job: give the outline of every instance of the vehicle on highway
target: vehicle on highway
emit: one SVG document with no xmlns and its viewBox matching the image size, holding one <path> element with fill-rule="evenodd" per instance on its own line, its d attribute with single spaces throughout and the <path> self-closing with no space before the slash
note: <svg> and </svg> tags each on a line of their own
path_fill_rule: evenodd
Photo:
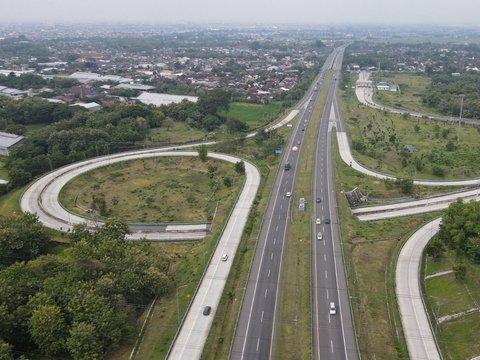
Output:
<svg viewBox="0 0 480 360">
<path fill-rule="evenodd" d="M 306 130 L 304 129 L 306 128 L 302 128 L 302 131 Z"/>
<path fill-rule="evenodd" d="M 222 261 L 224 262 L 228 260 L 228 255 L 227 254 L 223 254 L 221 258 L 221 262 Z"/>
<path fill-rule="evenodd" d="M 316 198 L 316 203 L 320 203 L 321 202 L 321 198 L 319 197 Z"/>
<path fill-rule="evenodd" d="M 300 145 L 301 143 L 301 141 L 299 139 L 297 142 L 297 145 Z"/>
<path fill-rule="evenodd" d="M 287 198 L 291 197 L 291 192 L 286 192 L 286 196 Z"/>
<path fill-rule="evenodd" d="M 319 218 L 316 219 L 316 224 L 319 225 L 321 224 L 321 219 Z"/>
<path fill-rule="evenodd" d="M 330 224 L 330 219 L 329 218 L 325 218 L 324 221 L 325 224 Z"/>
<path fill-rule="evenodd" d="M 290 163 L 286 163 L 284 166 L 284 170 L 289 170 L 291 167 Z"/>
<path fill-rule="evenodd" d="M 332 315 L 336 315 L 336 309 L 335 304 L 334 302 L 330 302 L 329 310 L 329 314 Z"/>
<path fill-rule="evenodd" d="M 208 316 L 210 314 L 211 310 L 211 306 L 205 306 L 203 310 L 203 314 L 204 316 Z"/>
<path fill-rule="evenodd" d="M 318 232 L 317 236 L 317 240 L 322 240 L 323 238 L 323 236 L 321 232 Z"/>
</svg>

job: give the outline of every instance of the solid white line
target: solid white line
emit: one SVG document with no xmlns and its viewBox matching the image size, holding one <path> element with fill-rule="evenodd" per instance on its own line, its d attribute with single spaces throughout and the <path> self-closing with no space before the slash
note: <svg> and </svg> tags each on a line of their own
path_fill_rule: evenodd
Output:
<svg viewBox="0 0 480 360">
<path fill-rule="evenodd" d="M 335 276 L 335 281 L 337 292 L 339 304 L 339 308 L 341 327 L 342 331 L 343 343 L 343 347 L 345 355 L 346 360 L 348 360 L 348 353 L 346 343 L 344 326 L 342 312 L 342 305 L 340 293 L 340 290 L 338 286 L 338 279 L 337 266 L 335 254 L 335 242 L 332 235 L 333 258 L 334 262 Z M 330 176 L 327 176 L 327 190 L 330 194 Z M 330 168 L 330 160 L 331 156 L 327 156 L 327 172 Z M 331 201 L 332 197 L 329 197 L 329 209 L 332 209 Z M 333 101 L 336 102 L 336 98 L 334 95 Z M 331 148 L 331 137 L 330 139 L 330 150 Z M 333 228 L 333 224 L 330 224 L 330 227 Z M 337 196 L 334 192 L 332 196 Z M 333 351 L 333 344 L 332 346 L 332 353 Z M 329 214 L 329 215 L 331 219 L 331 214 Z M 328 144 L 328 139 L 327 142 Z M 332 233 L 333 235 L 333 230 Z"/>
</svg>

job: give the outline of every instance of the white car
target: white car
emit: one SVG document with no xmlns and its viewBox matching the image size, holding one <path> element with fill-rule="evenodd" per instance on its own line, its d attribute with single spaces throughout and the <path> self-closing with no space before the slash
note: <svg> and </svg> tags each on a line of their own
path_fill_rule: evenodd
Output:
<svg viewBox="0 0 480 360">
<path fill-rule="evenodd" d="M 329 314 L 332 315 L 336 315 L 336 309 L 335 304 L 334 302 L 330 302 L 329 310 Z"/>
<path fill-rule="evenodd" d="M 227 254 L 223 254 L 221 258 L 221 262 L 222 261 L 224 262 L 228 260 L 228 255 Z"/>
<path fill-rule="evenodd" d="M 286 192 L 286 196 L 287 198 L 291 197 L 291 192 Z"/>
<path fill-rule="evenodd" d="M 323 238 L 323 236 L 321 232 L 318 232 L 317 236 L 317 240 L 322 240 Z"/>
<path fill-rule="evenodd" d="M 321 224 L 321 219 L 319 218 L 316 219 L 316 224 L 319 225 Z"/>
</svg>

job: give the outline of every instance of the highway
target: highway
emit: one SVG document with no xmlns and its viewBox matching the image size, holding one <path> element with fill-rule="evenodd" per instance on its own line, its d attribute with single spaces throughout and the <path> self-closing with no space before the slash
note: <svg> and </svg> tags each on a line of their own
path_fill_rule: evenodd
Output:
<svg viewBox="0 0 480 360">
<path fill-rule="evenodd" d="M 291 207 L 297 204 L 291 204 L 291 198 L 285 195 L 294 189 L 295 173 L 299 153 L 292 151 L 292 147 L 303 142 L 304 133 L 303 129 L 310 120 L 312 107 L 319 94 L 326 73 L 333 65 L 335 59 L 341 63 L 341 57 L 336 57 L 343 51 L 337 48 L 327 59 L 318 77 L 307 96 L 313 98 L 303 110 L 290 138 L 282 163 L 291 163 L 291 170 L 284 170 L 282 165 L 277 174 L 262 225 L 243 300 L 230 357 L 232 359 L 275 359 L 275 338 L 278 322 L 278 310 L 281 291 L 280 286 L 287 228 Z M 318 282 L 317 290 L 330 288 L 330 296 L 337 301 L 337 314 L 333 322 L 328 320 L 328 299 L 318 292 L 315 297 L 318 305 L 320 322 L 320 353 L 327 354 L 325 358 L 340 359 L 347 358 L 343 333 L 352 329 L 351 325 L 344 326 L 342 321 L 348 321 L 350 312 L 349 302 L 344 293 L 346 288 L 339 244 L 327 240 L 326 245 L 318 251 L 317 258 L 321 258 L 324 268 L 318 268 L 323 277 L 330 272 L 330 280 Z M 331 215 L 332 223 L 323 225 L 324 230 L 330 238 L 339 234 L 335 211 L 330 214 L 331 205 L 335 208 L 335 200 L 331 203 L 330 195 L 335 196 L 332 177 L 327 171 L 319 171 L 325 175 L 322 181 L 323 210 L 326 217 Z M 319 141 L 325 161 L 316 168 L 331 166 L 327 149 L 329 142 Z M 326 139 L 328 128 L 327 120 L 323 122 L 320 136 Z M 331 89 L 329 95 L 330 103 L 336 89 Z M 354 353 L 356 354 L 355 344 L 353 345 Z M 336 289 L 338 284 L 341 291 Z M 311 241 L 316 243 L 316 238 Z M 327 251 L 329 256 L 325 258 Z M 343 315 L 348 312 L 348 316 Z"/>
<path fill-rule="evenodd" d="M 316 159 L 312 197 L 312 202 L 315 206 L 312 215 L 312 273 L 311 277 L 313 281 L 312 294 L 313 311 L 312 315 L 313 335 L 313 359 L 358 359 L 357 349 L 350 308 L 350 299 L 344 269 L 339 226 L 332 156 L 331 133 L 332 128 L 342 126 L 335 104 L 336 94 L 338 85 L 335 79 L 339 78 L 342 64 L 343 52 L 337 55 L 333 68 L 334 72 L 334 79 L 327 96 L 317 140 Z M 330 316 L 329 305 L 332 301 L 335 305 L 337 314 Z M 316 239 L 318 232 L 322 233 L 323 240 Z M 317 224 L 316 219 L 320 219 L 321 224 Z M 318 197 L 322 202 L 316 202 Z M 328 224 L 326 219 L 330 220 Z"/>
</svg>

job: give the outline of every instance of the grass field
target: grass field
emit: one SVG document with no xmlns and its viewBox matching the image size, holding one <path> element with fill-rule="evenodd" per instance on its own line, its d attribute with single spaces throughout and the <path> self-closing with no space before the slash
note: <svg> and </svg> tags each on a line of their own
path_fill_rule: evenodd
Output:
<svg viewBox="0 0 480 360">
<path fill-rule="evenodd" d="M 341 193 L 343 184 L 348 184 L 355 181 L 355 177 L 342 161 L 335 144 L 334 146 L 335 168 L 340 220 L 345 264 L 350 292 L 352 297 L 352 306 L 358 338 L 360 352 L 365 359 L 408 359 L 395 302 L 394 283 L 394 265 L 393 261 L 402 241 L 409 237 L 412 231 L 419 227 L 427 220 L 438 216 L 438 214 L 430 214 L 371 222 L 359 222 L 352 217 L 345 196 Z M 368 188 L 380 185 L 373 178 L 362 178 L 363 186 Z"/>
<path fill-rule="evenodd" d="M 154 128 L 150 130 L 146 140 L 143 142 L 147 146 L 152 146 L 162 144 L 179 144 L 188 142 L 199 141 L 203 139 L 207 136 L 206 132 L 201 130 L 190 127 L 189 125 L 183 122 L 177 122 L 169 121 L 160 128 Z"/>
<path fill-rule="evenodd" d="M 62 190 L 60 197 L 61 203 L 68 209 L 84 216 L 89 215 L 87 209 L 93 208 L 93 197 L 104 197 L 106 205 L 106 212 L 105 216 L 121 218 L 131 222 L 200 221 L 205 221 L 209 220 L 217 205 L 229 200 L 238 190 L 243 181 L 243 177 L 235 173 L 233 164 L 210 159 L 203 163 L 196 157 L 176 157 L 137 160 L 119 163 L 97 169 L 82 175 L 69 182 Z M 217 168 L 211 179 L 208 173 L 209 165 Z M 232 186 L 228 187 L 223 184 L 224 177 L 231 180 Z"/>
<path fill-rule="evenodd" d="M 425 265 L 425 273 L 430 274 L 451 269 L 457 261 L 463 263 L 468 267 L 465 281 L 456 280 L 454 274 L 450 274 L 425 280 L 424 284 L 425 296 L 431 314 L 435 318 L 464 311 L 479 306 L 480 302 L 480 265 L 470 263 L 462 259 L 458 259 L 452 251 L 446 251 L 444 255 L 440 260 L 434 261 L 428 256 L 424 257 Z M 476 313 L 443 323 L 434 327 L 438 341 L 445 359 L 469 359 L 475 356 L 480 356 L 480 341 L 478 335 L 480 331 L 480 314 Z"/>
<path fill-rule="evenodd" d="M 5 168 L 5 159 L 4 157 L 0 157 L 0 179 L 7 180 L 8 180 L 8 173 L 6 169 Z"/>
<path fill-rule="evenodd" d="M 247 125 L 247 129 L 254 129 L 269 123 L 278 117 L 282 106 L 281 102 L 277 101 L 266 104 L 241 103 L 235 102 L 230 104 L 229 111 L 219 114 L 228 118 L 234 118 L 243 122 Z"/>
<path fill-rule="evenodd" d="M 396 84 L 398 85 L 399 91 L 395 92 L 385 91 L 377 91 L 374 98 L 377 103 L 396 108 L 410 111 L 414 111 L 434 114 L 436 109 L 424 105 L 421 98 L 421 95 L 431 83 L 431 79 L 427 76 L 418 74 L 404 73 L 383 73 L 375 78 L 375 81 L 385 81 Z"/>
<path fill-rule="evenodd" d="M 454 124 L 424 119 L 419 119 L 370 108 L 359 103 L 352 89 L 348 88 L 341 91 L 341 106 L 345 121 L 347 125 L 349 139 L 354 157 L 361 163 L 370 168 L 378 171 L 396 176 L 438 180 L 472 178 L 480 176 L 480 168 L 478 164 L 478 157 L 480 153 L 480 147 L 478 143 L 479 127 L 463 125 L 459 128 Z M 408 144 L 413 145 L 417 151 L 409 154 L 403 147 Z"/>
</svg>

